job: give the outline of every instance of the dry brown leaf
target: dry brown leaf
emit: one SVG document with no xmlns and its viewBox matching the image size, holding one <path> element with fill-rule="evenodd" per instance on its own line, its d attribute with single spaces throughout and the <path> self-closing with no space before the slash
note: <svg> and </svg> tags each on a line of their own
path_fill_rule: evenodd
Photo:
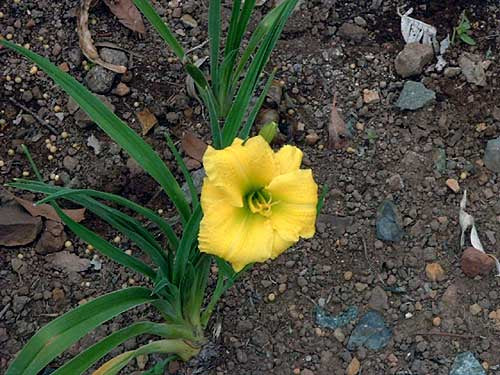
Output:
<svg viewBox="0 0 500 375">
<path fill-rule="evenodd" d="M 77 31 L 79 38 L 79 44 L 82 51 L 85 56 L 94 63 L 102 66 L 107 69 L 122 74 L 128 70 L 125 66 L 110 64 L 101 59 L 96 48 L 95 48 L 88 26 L 88 20 L 89 10 L 94 0 L 81 0 L 80 8 L 77 20 Z"/>
<path fill-rule="evenodd" d="M 145 135 L 158 123 L 156 116 L 152 113 L 147 108 L 142 111 L 137 113 L 137 116 L 140 123 L 143 129 L 142 134 Z"/>
<path fill-rule="evenodd" d="M 186 154 L 197 161 L 201 162 L 204 154 L 208 146 L 205 142 L 198 138 L 195 134 L 190 132 L 186 132 L 181 140 L 181 144 L 182 148 Z"/>
<path fill-rule="evenodd" d="M 331 120 L 328 129 L 328 148 L 332 149 L 333 148 L 339 149 L 345 147 L 347 143 L 347 139 L 349 135 L 346 125 L 339 113 L 336 106 L 336 96 L 335 94 L 333 101 L 331 116 Z"/>
<path fill-rule="evenodd" d="M 63 221 L 61 219 L 53 207 L 48 204 L 44 204 L 35 206 L 33 202 L 14 196 L 14 199 L 25 209 L 33 216 L 36 217 L 41 216 L 51 220 L 56 221 L 61 223 Z M 63 212 L 76 222 L 81 222 L 85 217 L 85 207 L 80 209 L 63 209 Z"/>
<path fill-rule="evenodd" d="M 145 33 L 145 28 L 142 17 L 140 13 L 131 0 L 103 0 L 110 10 L 118 19 L 123 25 L 133 31 L 143 34 Z"/>
</svg>

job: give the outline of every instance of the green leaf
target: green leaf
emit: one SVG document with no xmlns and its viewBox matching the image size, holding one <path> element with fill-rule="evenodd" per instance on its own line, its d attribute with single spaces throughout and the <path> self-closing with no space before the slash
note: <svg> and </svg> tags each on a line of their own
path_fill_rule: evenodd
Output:
<svg viewBox="0 0 500 375">
<path fill-rule="evenodd" d="M 227 37 L 226 44 L 224 52 L 224 57 L 226 57 L 235 50 L 237 45 L 236 41 L 236 37 L 238 28 L 239 17 L 241 9 L 241 0 L 234 0 L 231 15 Z"/>
<path fill-rule="evenodd" d="M 180 282 L 183 280 L 185 271 L 190 255 L 191 249 L 197 238 L 200 223 L 202 216 L 202 212 L 200 204 L 194 211 L 184 230 L 183 236 L 182 236 L 179 247 L 177 251 L 174 264 L 174 268 L 173 283 L 176 285 L 180 285 Z"/>
<path fill-rule="evenodd" d="M 95 363 L 101 359 L 115 348 L 131 338 L 140 335 L 147 334 L 160 336 L 166 338 L 185 338 L 186 333 L 188 336 L 191 332 L 185 327 L 162 324 L 150 322 L 136 322 L 125 328 L 119 330 L 108 336 L 99 342 L 93 345 L 73 358 L 55 371 L 52 375 L 82 374 Z"/>
<path fill-rule="evenodd" d="M 145 275 L 146 277 L 154 279 L 156 274 L 151 268 L 141 261 L 134 257 L 128 255 L 118 248 L 112 245 L 107 241 L 81 224 L 77 223 L 56 206 L 54 207 L 56 211 L 63 221 L 75 234 L 105 255 L 118 263 L 130 268 Z M 123 214 L 116 210 L 105 211 L 106 207 L 98 202 L 82 195 L 75 194 L 70 200 L 92 210 L 97 210 L 98 214 L 112 225 L 116 225 L 135 241 L 139 241 L 142 245 L 147 246 L 141 238 L 139 233 L 145 234 L 138 225 L 133 227 L 138 233 L 131 233 L 130 229 L 122 227 L 125 225 L 135 224 L 131 221 L 127 222 L 120 221 L 116 223 L 116 216 L 121 220 L 126 220 L 127 215 Z M 10 186 L 31 191 L 49 194 L 54 191 L 54 187 L 43 183 L 22 180 L 8 185 Z M 148 246 L 143 249 L 151 252 L 150 256 L 165 268 L 167 267 L 162 259 L 161 249 L 154 249 Z"/>
<path fill-rule="evenodd" d="M 14 360 L 5 375 L 36 374 L 60 354 L 70 347 L 86 334 L 108 320 L 136 306 L 154 301 L 156 299 L 150 296 L 150 290 L 142 287 L 135 287 L 114 292 L 97 298 L 70 311 L 46 325 L 31 338 Z"/>
<path fill-rule="evenodd" d="M 201 311 L 201 307 L 203 303 L 207 283 L 210 270 L 211 258 L 212 257 L 202 253 L 196 264 L 193 266 L 189 263 L 189 272 L 186 273 L 183 282 L 183 288 L 182 286 L 184 300 L 183 301 L 183 310 L 184 316 L 188 318 L 192 325 L 196 327 L 200 326 Z"/>
<path fill-rule="evenodd" d="M 120 196 L 109 193 L 88 189 L 70 189 L 59 187 L 55 187 L 48 185 L 57 192 L 50 193 L 45 192 L 52 195 L 41 200 L 38 204 L 40 204 L 60 198 L 69 199 L 75 198 L 75 202 L 80 204 L 81 200 L 74 196 L 77 195 L 81 195 L 89 197 L 94 197 L 118 204 L 122 206 L 130 209 L 141 215 L 155 224 L 166 236 L 169 242 L 171 249 L 176 249 L 178 245 L 179 241 L 172 227 L 161 217 L 153 211 L 134 202 Z"/>
<path fill-rule="evenodd" d="M 257 53 L 251 63 L 240 87 L 233 105 L 226 119 L 222 133 L 222 148 L 230 145 L 238 132 L 252 96 L 255 90 L 257 79 L 264 67 L 281 33 L 285 24 L 296 4 L 297 0 L 286 0 L 273 10 L 281 9 L 281 11 L 274 20 L 268 20 L 273 22 L 270 29 L 259 48 Z M 264 26 L 262 30 L 267 30 Z"/>
<path fill-rule="evenodd" d="M 192 77 L 195 82 L 201 89 L 206 90 L 209 88 L 208 82 L 202 72 L 198 67 L 193 64 L 187 64 L 185 67 L 188 74 Z"/>
<path fill-rule="evenodd" d="M 463 34 L 459 34 L 460 39 L 467 44 L 472 46 L 476 45 L 476 41 L 469 35 L 465 33 L 461 33 Z"/>
<path fill-rule="evenodd" d="M 115 375 L 119 373 L 121 369 L 125 367 L 128 362 L 141 355 L 156 353 L 169 353 L 178 355 L 182 360 L 186 361 L 197 354 L 199 352 L 199 348 L 193 346 L 184 340 L 180 339 L 168 339 L 166 340 L 161 340 L 152 342 L 134 350 L 123 353 L 108 361 L 93 374 L 98 375 Z"/>
<path fill-rule="evenodd" d="M 37 64 L 65 91 L 71 96 L 98 126 L 131 155 L 145 171 L 151 175 L 163 188 L 178 210 L 184 223 L 190 217 L 190 208 L 175 178 L 155 151 L 141 138 L 81 84 L 68 74 L 63 72 L 48 60 L 27 49 L 5 40 L 0 40 L 1 44 L 23 55 Z"/>
<path fill-rule="evenodd" d="M 188 170 L 186 165 L 168 133 L 165 134 L 168 147 L 174 156 L 176 161 L 182 172 L 190 191 L 191 199 L 191 204 L 194 209 L 199 203 L 198 197 L 198 193 L 193 181 L 192 177 Z"/>
<path fill-rule="evenodd" d="M 322 191 L 318 200 L 317 207 L 317 214 L 319 215 L 321 212 L 322 208 L 324 204 L 325 199 L 329 189 L 329 186 L 325 184 L 323 187 Z"/>
<path fill-rule="evenodd" d="M 172 355 L 161 361 L 156 363 L 153 367 L 148 370 L 144 371 L 142 375 L 162 375 L 166 374 L 165 367 L 171 362 L 177 359 L 178 358 L 176 355 Z"/>
<path fill-rule="evenodd" d="M 240 133 L 240 138 L 245 140 L 250 136 L 251 129 L 260 110 L 268 93 L 275 76 L 276 68 L 270 75 L 261 94 L 260 95 L 256 103 L 252 109 L 245 125 Z"/>
<path fill-rule="evenodd" d="M 137 7 L 144 15 L 160 35 L 181 61 L 184 62 L 186 56 L 184 51 L 182 47 L 175 37 L 170 29 L 161 18 L 152 6 L 148 0 L 132 0 Z"/>
<path fill-rule="evenodd" d="M 210 0 L 209 5 L 208 32 L 210 47 L 210 70 L 212 86 L 212 89 L 215 94 L 218 93 L 219 81 L 219 56 L 220 50 L 221 28 L 221 0 Z"/>
</svg>

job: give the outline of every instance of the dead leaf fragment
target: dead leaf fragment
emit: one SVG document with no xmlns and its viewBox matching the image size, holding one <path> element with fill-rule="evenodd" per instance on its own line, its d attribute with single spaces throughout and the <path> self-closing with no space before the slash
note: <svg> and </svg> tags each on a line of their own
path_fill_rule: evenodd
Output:
<svg viewBox="0 0 500 375">
<path fill-rule="evenodd" d="M 143 34 L 145 33 L 145 28 L 142 17 L 140 13 L 131 0 L 103 0 L 110 10 L 118 19 L 123 25 L 133 31 Z"/>
<path fill-rule="evenodd" d="M 194 133 L 190 132 L 186 132 L 182 138 L 181 143 L 182 148 L 186 154 L 197 161 L 202 162 L 202 159 L 207 147 L 207 144 L 197 137 Z"/>
<path fill-rule="evenodd" d="M 156 116 L 152 113 L 147 108 L 142 111 L 138 113 L 137 114 L 138 119 L 143 129 L 142 134 L 145 135 L 158 123 Z"/>
<path fill-rule="evenodd" d="M 349 135 L 346 125 L 339 113 L 336 106 L 336 96 L 335 94 L 333 101 L 331 116 L 331 120 L 328 129 L 328 148 L 332 149 L 333 148 L 339 149 L 345 147 L 347 143 L 347 139 Z"/>
<path fill-rule="evenodd" d="M 44 204 L 35 206 L 32 201 L 27 200 L 14 196 L 14 198 L 25 210 L 29 212 L 31 216 L 37 217 L 40 216 L 60 223 L 63 222 L 53 207 L 48 204 Z M 80 209 L 64 209 L 63 212 L 76 222 L 80 222 L 84 220 L 85 216 L 85 207 Z"/>
<path fill-rule="evenodd" d="M 125 66 L 110 64 L 101 59 L 96 48 L 95 48 L 88 26 L 88 20 L 89 10 L 94 0 L 81 0 L 79 12 L 77 19 L 77 31 L 79 38 L 79 44 L 82 51 L 85 56 L 94 63 L 102 66 L 105 68 L 120 74 L 126 73 L 127 69 Z"/>
</svg>

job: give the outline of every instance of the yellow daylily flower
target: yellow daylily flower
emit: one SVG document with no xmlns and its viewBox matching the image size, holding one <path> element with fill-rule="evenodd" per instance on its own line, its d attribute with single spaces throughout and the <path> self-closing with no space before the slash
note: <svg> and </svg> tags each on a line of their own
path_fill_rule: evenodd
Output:
<svg viewBox="0 0 500 375">
<path fill-rule="evenodd" d="M 204 180 L 201 195 L 201 204 L 204 215 L 200 225 L 199 238 L 199 251 L 218 256 L 231 263 L 235 271 L 239 271 L 248 264 L 275 258 L 301 238 L 311 238 L 315 232 L 316 210 L 318 199 L 317 192 L 318 188 L 313 178 L 311 169 L 300 169 L 303 153 L 297 147 L 286 145 L 275 153 L 262 136 L 256 136 L 244 142 L 237 137 L 230 146 L 220 151 L 208 146 L 202 161 L 207 175 Z"/>
</svg>

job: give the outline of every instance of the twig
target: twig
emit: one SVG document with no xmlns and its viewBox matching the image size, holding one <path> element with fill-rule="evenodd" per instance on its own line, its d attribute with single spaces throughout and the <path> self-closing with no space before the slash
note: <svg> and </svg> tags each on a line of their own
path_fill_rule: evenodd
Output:
<svg viewBox="0 0 500 375">
<path fill-rule="evenodd" d="M 485 337 L 484 336 L 474 335 L 468 335 L 456 334 L 444 332 L 428 332 L 426 333 L 418 332 L 414 334 L 416 335 L 425 336 L 442 336 L 458 338 L 469 339 L 485 339 Z"/>
<path fill-rule="evenodd" d="M 20 103 L 16 100 L 12 98 L 8 99 L 15 105 L 23 110 L 29 114 L 44 126 L 48 128 L 54 135 L 58 134 L 57 130 L 49 124 L 43 119 L 34 112 L 24 105 Z"/>
<path fill-rule="evenodd" d="M 208 38 L 207 40 L 206 40 L 200 44 L 192 48 L 187 51 L 186 52 L 185 54 L 187 55 L 192 52 L 200 48 L 201 48 L 209 42 Z"/>
</svg>

